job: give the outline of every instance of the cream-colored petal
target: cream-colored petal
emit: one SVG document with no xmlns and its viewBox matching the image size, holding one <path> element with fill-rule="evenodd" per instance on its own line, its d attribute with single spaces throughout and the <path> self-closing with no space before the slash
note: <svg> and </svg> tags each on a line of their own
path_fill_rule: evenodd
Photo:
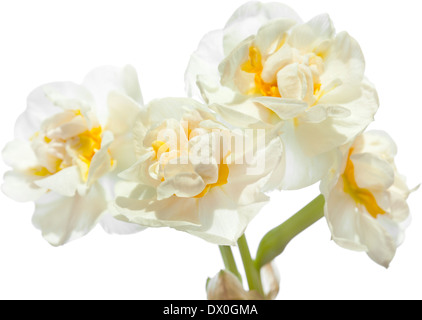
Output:
<svg viewBox="0 0 422 320">
<path fill-rule="evenodd" d="M 335 79 L 339 79 L 345 83 L 354 83 L 362 81 L 363 77 L 364 77 L 365 63 L 364 57 L 361 49 L 357 41 L 346 32 L 342 32 L 337 34 L 329 49 L 324 61 L 325 70 L 321 77 L 321 83 L 328 83 Z"/>
<path fill-rule="evenodd" d="M 303 188 L 309 186 L 322 179 L 334 162 L 338 152 L 335 148 L 335 144 L 331 144 L 327 151 L 316 154 L 311 153 L 315 143 L 326 146 L 331 141 L 320 140 L 314 137 L 318 132 L 314 130 L 314 135 L 309 135 L 313 130 L 305 131 L 306 135 L 301 136 L 300 125 L 296 128 L 293 121 L 289 121 L 282 127 L 283 132 L 281 136 L 285 149 L 285 175 L 280 187 L 282 189 L 293 190 Z M 321 128 L 328 128 L 321 123 Z"/>
<path fill-rule="evenodd" d="M 385 131 L 377 130 L 372 130 L 364 132 L 366 133 L 357 137 L 354 146 L 355 153 L 373 153 L 379 155 L 383 159 L 389 162 L 392 162 L 397 153 L 397 148 L 396 144 L 390 136 Z"/>
<path fill-rule="evenodd" d="M 335 34 L 335 30 L 330 17 L 326 14 L 322 14 L 315 17 L 306 23 L 293 27 L 291 31 L 290 35 L 288 39 L 288 43 L 293 47 L 305 53 L 314 51 L 318 46 L 320 44 L 325 41 L 333 38 Z"/>
<path fill-rule="evenodd" d="M 257 102 L 261 104 L 275 113 L 281 119 L 285 120 L 292 119 L 298 116 L 304 112 L 308 107 L 306 103 L 300 100 L 284 98 L 270 97 L 257 97 L 252 99 L 252 101 Z"/>
<path fill-rule="evenodd" d="M 243 206 L 239 206 L 232 197 L 231 192 L 227 192 L 224 187 L 213 187 L 204 197 L 198 199 L 198 208 L 199 218 L 201 222 L 201 226 L 178 227 L 177 229 L 184 231 L 199 237 L 209 242 L 221 245 L 235 245 L 238 239 L 244 232 L 249 223 L 268 201 L 268 197 L 259 193 L 254 198 L 255 202 Z"/>
<path fill-rule="evenodd" d="M 354 170 L 356 182 L 359 187 L 369 189 L 373 191 L 380 191 L 387 190 L 394 182 L 394 170 L 390 164 L 376 156 L 372 153 L 358 153 L 356 154 L 352 154 L 350 158 L 353 162 L 354 166 Z"/>
<path fill-rule="evenodd" d="M 180 98 L 166 98 L 156 99 L 150 102 L 147 107 L 149 111 L 149 121 L 152 123 L 161 123 L 163 120 L 168 119 L 182 120 L 182 119 L 185 114 L 186 110 L 195 109 L 195 108 L 200 109 L 202 108 L 202 104 L 192 99 L 188 98 Z"/>
<path fill-rule="evenodd" d="M 138 115 L 140 111 L 140 105 L 134 100 L 118 91 L 111 91 L 108 96 L 109 117 L 106 125 L 104 130 L 110 130 L 115 135 L 121 135 L 128 134 L 131 130 Z"/>
<path fill-rule="evenodd" d="M 261 73 L 261 76 L 264 81 L 268 83 L 274 83 L 277 79 L 277 75 L 280 70 L 289 65 L 295 63 L 295 54 L 291 47 L 287 43 L 274 53 L 269 56 L 265 61 L 263 65 L 263 69 Z"/>
<path fill-rule="evenodd" d="M 197 174 L 193 172 L 183 172 L 168 178 L 158 186 L 157 191 L 157 199 L 160 200 L 168 198 L 174 195 L 178 197 L 193 197 L 201 193 L 204 189 L 206 185 L 201 177 Z"/>
<path fill-rule="evenodd" d="M 185 90 L 189 97 L 197 98 L 201 98 L 201 94 L 197 83 L 198 81 L 198 76 L 202 75 L 213 76 L 219 81 L 219 77 L 218 66 L 224 58 L 223 45 L 223 30 L 217 30 L 208 33 L 202 38 L 195 52 L 191 55 L 185 74 Z"/>
<path fill-rule="evenodd" d="M 9 171 L 4 174 L 3 179 L 3 183 L 1 187 L 2 192 L 11 198 L 17 201 L 22 202 L 31 201 L 35 201 L 47 192 L 47 189 L 38 186 L 33 182 L 40 178 L 33 176 L 17 171 Z"/>
<path fill-rule="evenodd" d="M 295 25 L 296 21 L 291 19 L 281 19 L 277 20 L 271 21 L 261 27 L 258 31 L 255 38 L 254 43 L 261 53 L 272 53 L 284 43 L 287 33 L 291 27 Z"/>
<path fill-rule="evenodd" d="M 35 167 L 39 164 L 36 156 L 29 142 L 17 140 L 14 140 L 7 143 L 3 149 L 1 154 L 4 162 L 9 166 L 16 170 L 24 170 Z"/>
<path fill-rule="evenodd" d="M 149 188 L 145 186 L 140 186 L 142 194 L 148 194 L 148 197 L 142 197 L 139 199 L 134 198 L 136 192 L 134 191 L 131 198 L 125 197 L 118 197 L 110 205 L 110 210 L 114 217 L 124 221 L 138 224 L 142 226 L 153 227 L 176 227 L 196 225 L 200 224 L 198 217 L 198 199 L 173 197 L 159 201 L 156 198 L 156 194 L 154 189 L 145 192 L 142 188 Z"/>
<path fill-rule="evenodd" d="M 224 52 L 227 56 L 237 45 L 237 44 L 252 34 L 256 34 L 259 28 L 266 23 L 272 20 L 276 20 L 284 18 L 293 20 L 300 23 L 301 20 L 297 13 L 287 6 L 280 3 L 274 3 L 248 2 L 237 9 L 232 15 L 226 24 L 224 31 L 224 37 L 223 41 L 224 45 Z"/>
<path fill-rule="evenodd" d="M 279 116 L 274 116 L 274 112 L 269 108 L 265 107 L 260 103 L 256 103 L 252 100 L 248 100 L 243 103 L 231 105 L 213 104 L 209 107 L 225 120 L 231 124 L 243 128 L 269 128 L 275 123 L 279 121 Z"/>
<path fill-rule="evenodd" d="M 41 230 L 43 236 L 51 245 L 58 246 L 81 237 L 89 232 L 95 226 L 102 213 L 107 209 L 107 202 L 105 199 L 105 194 L 103 188 L 98 184 L 94 184 L 85 196 L 81 196 L 76 194 L 72 197 L 63 196 L 53 192 L 50 192 L 36 202 L 35 212 L 32 219 L 34 226 Z"/>
<path fill-rule="evenodd" d="M 35 184 L 40 187 L 45 189 L 50 190 L 62 196 L 71 197 L 75 196 L 76 191 L 79 185 L 82 184 L 81 175 L 78 166 L 70 166 L 72 167 L 65 168 L 61 170 L 56 173 L 41 179 L 34 181 Z"/>
<path fill-rule="evenodd" d="M 388 267 L 395 254 L 396 250 L 396 246 L 393 240 L 387 231 L 373 218 L 368 214 L 361 214 L 359 221 L 359 227 L 357 231 L 361 242 L 367 247 L 367 253 L 370 258 L 375 262 L 388 269 Z"/>
<path fill-rule="evenodd" d="M 108 114 L 108 96 L 111 91 L 116 91 L 127 97 L 139 105 L 143 105 L 143 100 L 138 78 L 137 73 L 133 66 L 127 65 L 123 67 L 107 66 L 102 66 L 94 69 L 86 75 L 83 81 L 83 85 L 91 91 L 94 96 L 98 112 L 102 114 Z"/>
<path fill-rule="evenodd" d="M 357 211 L 355 201 L 342 191 L 342 183 L 340 180 L 338 184 L 329 195 L 324 195 L 326 199 L 325 212 L 325 217 L 330 228 L 333 240 L 339 245 L 347 249 L 358 251 L 366 250 L 365 244 L 361 242 L 358 236 L 359 221 L 359 217 L 362 213 Z"/>
<path fill-rule="evenodd" d="M 249 37 L 243 41 L 227 56 L 221 62 L 218 67 L 221 77 L 221 84 L 235 91 L 238 91 L 242 93 L 246 93 L 253 88 L 254 75 L 250 73 L 245 72 L 241 70 L 240 66 L 248 60 L 249 56 L 249 49 L 253 43 L 253 37 Z"/>
<path fill-rule="evenodd" d="M 22 140 L 29 140 L 36 132 L 40 130 L 41 125 L 44 120 L 55 115 L 55 114 L 63 112 L 63 109 L 80 110 L 84 112 L 88 111 L 94 103 L 92 96 L 84 87 L 71 82 L 56 82 L 43 85 L 35 89 L 28 95 L 27 102 L 27 107 L 24 113 L 19 116 L 16 122 L 15 129 L 15 137 Z"/>
<path fill-rule="evenodd" d="M 303 85 L 307 86 L 306 84 L 303 73 L 299 71 L 299 66 L 296 62 L 287 66 L 280 70 L 277 74 L 277 82 L 280 93 L 282 97 L 293 99 L 302 100 L 304 97 L 306 89 Z"/>
<path fill-rule="evenodd" d="M 105 231 L 110 234 L 124 235 L 129 234 L 133 234 L 144 230 L 147 228 L 140 226 L 140 225 L 119 220 L 113 217 L 110 213 L 111 212 L 106 211 L 101 217 L 101 218 L 98 222 Z"/>
</svg>

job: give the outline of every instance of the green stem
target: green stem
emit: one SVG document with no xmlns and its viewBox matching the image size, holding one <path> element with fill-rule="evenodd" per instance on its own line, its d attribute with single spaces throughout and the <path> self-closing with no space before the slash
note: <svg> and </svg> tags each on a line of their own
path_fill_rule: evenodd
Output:
<svg viewBox="0 0 422 320">
<path fill-rule="evenodd" d="M 243 234 L 238 240 L 238 245 L 240 253 L 243 263 L 245 271 L 248 284 L 249 290 L 256 290 L 258 293 L 263 294 L 263 292 L 260 275 L 258 269 L 256 269 L 255 264 L 251 256 L 245 235 Z"/>
<path fill-rule="evenodd" d="M 235 275 L 242 283 L 242 278 L 240 272 L 239 272 L 233 255 L 232 250 L 230 246 L 219 246 L 220 252 L 226 269 Z"/>
<path fill-rule="evenodd" d="M 259 270 L 263 266 L 271 261 L 283 252 L 288 243 L 297 235 L 320 219 L 324 216 L 324 206 L 325 200 L 322 194 L 316 198 L 290 218 L 280 225 L 268 232 L 262 239 L 258 248 L 255 263 L 256 269 Z"/>
</svg>

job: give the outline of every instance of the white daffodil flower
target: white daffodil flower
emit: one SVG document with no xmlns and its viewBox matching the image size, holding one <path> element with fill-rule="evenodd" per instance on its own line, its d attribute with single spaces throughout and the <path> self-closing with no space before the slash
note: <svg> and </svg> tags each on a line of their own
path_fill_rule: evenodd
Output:
<svg viewBox="0 0 422 320">
<path fill-rule="evenodd" d="M 171 227 L 200 237 L 210 242 L 222 245 L 233 245 L 242 234 L 250 221 L 267 202 L 268 198 L 260 189 L 268 183 L 268 175 L 281 160 L 281 141 L 274 140 L 269 145 L 260 140 L 254 144 L 254 132 L 249 137 L 242 131 L 232 130 L 217 120 L 213 114 L 200 103 L 188 98 L 165 98 L 152 101 L 138 118 L 134 130 L 138 161 L 130 168 L 120 174 L 121 178 L 133 184 L 125 193 L 125 188 L 121 188 L 120 194 L 110 206 L 116 218 L 150 227 Z"/>
<path fill-rule="evenodd" d="M 397 248 L 403 241 L 405 228 L 409 223 L 410 217 L 407 199 L 411 191 L 406 185 L 405 178 L 398 173 L 394 163 L 394 158 L 397 151 L 394 141 L 383 131 L 369 131 L 358 136 L 349 148 L 344 149 L 336 167 L 332 168 L 327 176 L 321 182 L 320 189 L 326 200 L 325 207 L 325 215 L 334 241 L 339 245 L 350 250 L 365 251 L 372 260 L 384 267 L 388 267 L 395 254 Z"/>
<path fill-rule="evenodd" d="M 41 230 L 44 237 L 50 244 L 58 246 L 84 235 L 100 222 L 107 231 L 122 233 L 135 231 L 134 226 L 111 220 L 106 214 L 107 204 L 113 195 L 113 186 L 117 172 L 128 167 L 128 161 L 134 158 L 134 149 L 130 134 L 134 118 L 140 110 L 142 99 L 136 72 L 131 66 L 122 68 L 106 67 L 97 68 L 87 75 L 82 85 L 69 82 L 57 82 L 44 85 L 34 90 L 28 97 L 26 110 L 18 119 L 15 126 L 15 139 L 7 144 L 2 152 L 3 160 L 13 169 L 5 173 L 2 191 L 10 197 L 18 201 L 35 201 L 35 209 L 33 220 L 34 225 Z"/>
<path fill-rule="evenodd" d="M 299 189 L 310 185 L 320 180 L 330 166 L 335 155 L 335 148 L 351 141 L 372 122 L 379 105 L 375 88 L 364 76 L 365 64 L 360 45 L 346 32 L 337 33 L 329 16 L 324 14 L 303 23 L 297 14 L 287 6 L 277 3 L 250 2 L 237 9 L 223 29 L 211 32 L 204 36 L 190 60 L 185 76 L 186 88 L 191 97 L 201 96 L 216 111 L 228 121 L 242 127 L 270 128 L 283 139 L 285 145 L 286 171 L 284 180 L 280 182 L 279 189 Z"/>
</svg>

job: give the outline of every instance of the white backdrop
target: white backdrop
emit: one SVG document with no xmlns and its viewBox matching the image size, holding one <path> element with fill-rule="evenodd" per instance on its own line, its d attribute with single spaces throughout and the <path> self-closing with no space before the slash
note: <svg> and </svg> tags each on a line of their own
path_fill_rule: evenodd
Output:
<svg viewBox="0 0 422 320">
<path fill-rule="evenodd" d="M 116 1 L 45 0 L 31 1 L 16 0 L 0 2 L 0 58 L 1 148 L 12 138 L 15 119 L 26 108 L 26 97 L 32 89 L 47 82 L 65 80 L 79 82 L 88 71 L 97 66 L 108 64 L 119 66 L 131 64 L 138 70 L 145 103 L 154 98 L 184 95 L 184 73 L 189 57 L 203 34 L 211 30 L 221 28 L 234 10 L 245 2 L 238 0 Z M 217 273 L 223 264 L 217 247 L 192 236 L 169 229 L 150 229 L 134 235 L 112 237 L 98 227 L 83 238 L 58 248 L 49 245 L 31 223 L 33 204 L 17 203 L 0 193 L 0 299 L 205 299 L 205 279 Z M 420 96 L 422 89 L 421 30 L 422 26 L 420 1 L 360 0 L 284 0 L 306 20 L 320 13 L 329 13 L 338 31 L 346 30 L 359 41 L 366 58 L 368 77 L 377 87 L 382 105 L 371 128 L 386 130 L 398 144 L 397 167 L 408 179 L 409 187 L 422 182 L 422 103 Z M 276 261 L 281 277 L 281 289 L 278 299 L 422 299 L 422 189 L 409 198 L 413 218 L 404 242 L 388 270 L 378 266 L 364 254 L 345 250 L 332 243 L 325 220 L 321 220 L 292 241 L 283 254 Z M 318 185 L 305 190 L 273 194 L 273 200 L 252 222 L 246 232 L 253 253 L 264 233 L 290 216 L 318 194 Z M 1 161 L 0 172 L 4 173 L 8 169 Z"/>
</svg>

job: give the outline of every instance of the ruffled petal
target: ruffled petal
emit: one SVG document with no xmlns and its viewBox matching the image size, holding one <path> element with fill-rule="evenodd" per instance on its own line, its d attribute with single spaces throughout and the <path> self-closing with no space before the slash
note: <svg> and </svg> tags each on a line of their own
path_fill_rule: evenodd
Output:
<svg viewBox="0 0 422 320">
<path fill-rule="evenodd" d="M 201 226 L 180 227 L 176 228 L 199 237 L 209 242 L 221 245 L 235 245 L 238 239 L 244 232 L 248 224 L 268 201 L 268 197 L 262 194 L 254 197 L 255 202 L 244 206 L 239 206 L 224 190 L 224 186 L 211 188 L 207 195 L 198 200 L 198 210 Z"/>
<path fill-rule="evenodd" d="M 101 215 L 107 209 L 107 202 L 105 198 L 105 194 L 103 188 L 98 184 L 94 184 L 86 195 L 82 196 L 76 194 L 72 197 L 68 197 L 60 195 L 54 192 L 50 192 L 36 202 L 36 206 L 32 221 L 35 226 L 42 231 L 43 236 L 52 246 L 59 246 L 73 240 L 81 237 L 88 233 L 96 224 Z"/>
<path fill-rule="evenodd" d="M 204 189 L 206 185 L 203 179 L 197 174 L 193 172 L 183 172 L 168 178 L 158 186 L 157 191 L 157 199 L 160 200 L 168 198 L 174 195 L 181 197 L 193 197 L 201 193 Z"/>
<path fill-rule="evenodd" d="M 396 246 L 393 240 L 387 231 L 374 219 L 370 215 L 366 214 L 361 214 L 359 221 L 359 227 L 357 231 L 361 242 L 367 247 L 367 253 L 369 257 L 377 263 L 387 268 L 394 256 L 396 251 Z"/>
<path fill-rule="evenodd" d="M 366 250 L 366 246 L 360 242 L 357 234 L 359 226 L 358 221 L 358 215 L 360 214 L 356 209 L 356 205 L 354 201 L 344 193 L 339 191 L 341 183 L 334 189 L 330 195 L 325 195 L 326 199 L 326 208 L 325 213 L 328 224 L 330 228 L 333 240 L 339 245 L 350 250 L 361 251 Z"/>
<path fill-rule="evenodd" d="M 347 33 L 345 32 L 341 32 L 336 36 L 329 49 L 325 57 L 324 62 L 325 68 L 324 72 L 321 76 L 321 83 L 329 83 L 335 79 L 339 79 L 344 83 L 354 83 L 362 81 L 364 76 L 365 64 L 364 56 L 360 47 L 356 40 Z"/>
<path fill-rule="evenodd" d="M 285 18 L 300 23 L 301 19 L 296 12 L 289 7 L 280 3 L 272 3 L 248 2 L 237 9 L 232 15 L 226 24 L 224 30 L 224 36 L 223 40 L 224 46 L 224 52 L 226 56 L 236 47 L 238 43 L 242 41 L 249 36 L 257 33 L 258 29 L 264 24 L 272 20 Z"/>
<path fill-rule="evenodd" d="M 394 181 L 394 170 L 389 163 L 384 160 L 377 157 L 373 154 L 367 153 L 360 153 L 356 154 L 352 154 L 350 158 L 353 162 L 356 182 L 359 187 L 369 189 L 373 191 L 381 191 L 386 190 L 393 185 Z"/>
<path fill-rule="evenodd" d="M 94 96 L 97 108 L 99 113 L 107 113 L 108 106 L 107 102 L 110 92 L 116 91 L 126 96 L 139 105 L 143 105 L 143 100 L 136 71 L 131 65 L 127 65 L 121 68 L 112 66 L 103 66 L 94 69 L 86 75 L 83 81 L 83 85 L 91 91 Z"/>
<path fill-rule="evenodd" d="M 47 189 L 38 186 L 33 182 L 40 178 L 39 177 L 28 175 L 22 172 L 16 171 L 9 171 L 4 174 L 3 183 L 1 189 L 7 196 L 15 200 L 20 202 L 35 201 L 47 192 Z"/>
<path fill-rule="evenodd" d="M 61 170 L 56 173 L 41 179 L 34 181 L 35 184 L 40 187 L 57 193 L 62 196 L 71 197 L 75 196 L 78 188 L 83 183 L 81 177 L 80 169 L 76 166 L 70 166 L 72 167 L 65 168 Z"/>
<path fill-rule="evenodd" d="M 42 121 L 60 112 L 63 112 L 63 109 L 78 110 L 85 113 L 89 111 L 94 105 L 94 101 L 92 95 L 83 86 L 70 82 L 56 82 L 40 86 L 30 93 L 27 99 L 27 108 L 24 113 L 18 117 L 15 127 L 15 137 L 27 141 L 40 129 Z"/>
<path fill-rule="evenodd" d="M 199 75 L 207 75 L 207 77 L 214 77 L 218 83 L 219 77 L 218 66 L 224 58 L 223 45 L 223 30 L 217 30 L 207 33 L 201 40 L 196 51 L 191 56 L 185 74 L 185 89 L 188 96 L 195 98 L 202 98 L 197 84 Z"/>
<path fill-rule="evenodd" d="M 8 142 L 3 149 L 1 154 L 4 162 L 9 166 L 16 170 L 21 170 L 19 171 L 30 169 L 28 168 L 33 168 L 39 165 L 37 158 L 29 142 L 25 141 L 16 140 Z"/>
<path fill-rule="evenodd" d="M 336 159 L 337 155 L 337 151 L 333 146 L 329 151 L 317 154 L 310 154 L 309 149 L 313 146 L 309 139 L 313 139 L 312 135 L 305 135 L 307 136 L 309 140 L 300 140 L 298 133 L 299 128 L 295 128 L 293 121 L 288 121 L 282 129 L 283 131 L 281 138 L 283 140 L 285 151 L 285 175 L 283 180 L 280 185 L 280 189 L 290 190 L 294 190 L 306 187 L 311 185 L 322 179 L 328 171 Z M 325 141 L 323 140 L 320 141 L 316 139 L 313 143 L 320 143 Z"/>
</svg>

